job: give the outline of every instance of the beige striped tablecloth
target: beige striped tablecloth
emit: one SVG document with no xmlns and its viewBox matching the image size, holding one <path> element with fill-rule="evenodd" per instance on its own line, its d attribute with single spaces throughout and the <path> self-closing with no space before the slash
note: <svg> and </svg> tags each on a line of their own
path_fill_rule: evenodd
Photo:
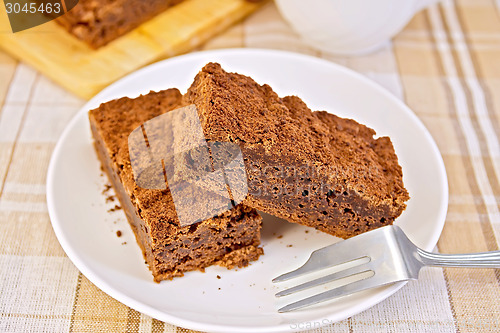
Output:
<svg viewBox="0 0 500 333">
<path fill-rule="evenodd" d="M 373 54 L 354 58 L 338 57 L 318 52 L 303 44 L 280 17 L 274 4 L 270 3 L 243 22 L 206 44 L 203 48 L 250 47 L 282 49 L 317 56 L 351 68 L 376 81 L 410 106 L 431 132 L 439 147 L 447 168 L 450 194 L 449 208 L 443 233 L 435 250 L 444 253 L 491 251 L 500 249 L 500 3 L 496 0 L 446 0 L 418 14 L 389 46 Z M 98 289 L 81 274 L 66 256 L 54 235 L 47 212 L 45 188 L 47 166 L 56 141 L 70 119 L 84 102 L 57 86 L 32 68 L 0 52 L 0 332 L 190 332 L 185 329 L 155 320 L 116 301 Z M 500 332 L 500 270 L 445 269 L 429 268 L 423 270 L 418 281 L 410 282 L 396 294 L 370 309 L 343 321 L 312 331 L 317 332 Z"/>
</svg>

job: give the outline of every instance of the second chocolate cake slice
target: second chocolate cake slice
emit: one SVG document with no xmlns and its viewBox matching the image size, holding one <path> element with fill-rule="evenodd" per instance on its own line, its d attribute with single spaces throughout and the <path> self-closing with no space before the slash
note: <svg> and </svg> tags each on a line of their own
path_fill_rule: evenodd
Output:
<svg viewBox="0 0 500 333">
<path fill-rule="evenodd" d="M 216 194 L 207 197 L 207 191 L 196 186 L 183 186 L 190 192 L 182 199 L 186 202 L 176 202 L 176 186 L 167 187 L 164 179 L 160 184 L 149 181 L 155 179 L 153 171 L 137 177 L 137 170 L 133 169 L 130 151 L 131 136 L 137 131 L 142 134 L 141 128 L 145 128 L 144 133 L 149 135 L 147 145 L 152 149 L 156 143 L 161 147 L 168 139 L 168 132 L 161 132 L 158 138 L 148 125 L 158 119 L 163 119 L 184 109 L 181 93 L 176 89 L 170 89 L 159 92 L 154 92 L 132 99 L 125 97 L 104 103 L 89 112 L 89 118 L 96 151 L 104 169 L 115 191 L 154 278 L 157 282 L 183 275 L 186 271 L 201 270 L 215 263 L 228 268 L 245 266 L 259 257 L 263 252 L 259 246 L 260 238 L 261 218 L 255 210 L 243 205 L 231 205 L 215 211 L 213 206 L 203 208 L 203 202 L 213 203 L 214 199 L 223 202 Z M 180 212 L 193 213 L 183 218 Z M 189 132 L 180 129 L 180 136 Z M 181 116 L 191 114 L 185 111 Z M 160 156 L 166 160 L 169 156 Z"/>
<path fill-rule="evenodd" d="M 202 69 L 184 97 L 184 104 L 194 104 L 197 108 L 204 134 L 208 142 L 231 142 L 239 145 L 243 154 L 248 184 L 248 193 L 243 204 L 290 221 L 300 223 L 340 237 L 345 238 L 392 223 L 404 210 L 409 196 L 403 184 L 402 171 L 389 137 L 374 138 L 375 131 L 350 119 L 343 119 L 326 112 L 312 112 L 299 97 L 292 96 L 281 98 L 267 85 L 259 85 L 251 78 L 243 75 L 225 72 L 218 63 L 209 63 Z"/>
</svg>

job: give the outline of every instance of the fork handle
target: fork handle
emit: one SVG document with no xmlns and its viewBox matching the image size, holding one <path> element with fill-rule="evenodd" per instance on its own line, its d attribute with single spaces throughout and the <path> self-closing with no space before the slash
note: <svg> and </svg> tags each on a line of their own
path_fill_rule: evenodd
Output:
<svg viewBox="0 0 500 333">
<path fill-rule="evenodd" d="M 500 251 L 496 251 L 465 254 L 441 254 L 433 253 L 418 249 L 417 252 L 419 255 L 422 263 L 427 266 L 450 267 L 486 268 L 500 268 Z"/>
</svg>

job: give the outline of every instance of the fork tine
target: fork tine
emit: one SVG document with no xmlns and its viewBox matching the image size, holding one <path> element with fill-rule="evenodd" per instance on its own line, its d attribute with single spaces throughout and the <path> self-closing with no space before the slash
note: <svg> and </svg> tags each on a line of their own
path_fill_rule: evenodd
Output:
<svg viewBox="0 0 500 333">
<path fill-rule="evenodd" d="M 379 279 L 374 276 L 353 282 L 349 284 L 320 293 L 290 304 L 283 307 L 278 310 L 278 312 L 282 313 L 291 311 L 326 301 L 345 296 L 364 290 L 389 284 L 400 281 L 407 280 L 405 279 L 389 280 Z"/>
<path fill-rule="evenodd" d="M 293 271 L 281 275 L 273 279 L 272 282 L 280 282 L 291 279 L 304 274 L 331 267 L 346 263 L 360 258 L 368 256 L 365 252 L 366 250 L 364 246 L 355 246 L 356 243 L 363 244 L 363 241 L 370 232 L 349 239 L 340 241 L 336 243 L 312 252 L 309 258 L 304 265 Z"/>
<path fill-rule="evenodd" d="M 288 289 L 283 290 L 279 292 L 274 296 L 279 297 L 288 295 L 310 288 L 324 284 L 347 277 L 359 274 L 370 271 L 371 268 L 368 262 L 334 273 L 307 282 Z"/>
</svg>

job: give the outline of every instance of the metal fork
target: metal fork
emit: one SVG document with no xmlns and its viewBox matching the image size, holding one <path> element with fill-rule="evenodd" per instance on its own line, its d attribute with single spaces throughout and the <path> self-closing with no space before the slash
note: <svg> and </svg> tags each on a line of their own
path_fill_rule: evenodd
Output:
<svg viewBox="0 0 500 333">
<path fill-rule="evenodd" d="M 279 292 L 275 296 L 280 297 L 347 277 L 359 275 L 365 276 L 371 274 L 370 276 L 342 286 L 306 298 L 283 307 L 277 311 L 282 312 L 287 312 L 368 289 L 407 280 L 416 279 L 421 268 L 425 266 L 454 267 L 483 268 L 500 268 L 500 251 L 487 252 L 468 254 L 440 254 L 424 251 L 412 243 L 399 226 L 391 225 L 374 230 L 314 251 L 304 265 L 297 269 L 279 276 L 272 281 L 279 282 L 291 279 L 306 274 L 353 261 L 361 260 L 363 263 L 313 280 Z"/>
</svg>

